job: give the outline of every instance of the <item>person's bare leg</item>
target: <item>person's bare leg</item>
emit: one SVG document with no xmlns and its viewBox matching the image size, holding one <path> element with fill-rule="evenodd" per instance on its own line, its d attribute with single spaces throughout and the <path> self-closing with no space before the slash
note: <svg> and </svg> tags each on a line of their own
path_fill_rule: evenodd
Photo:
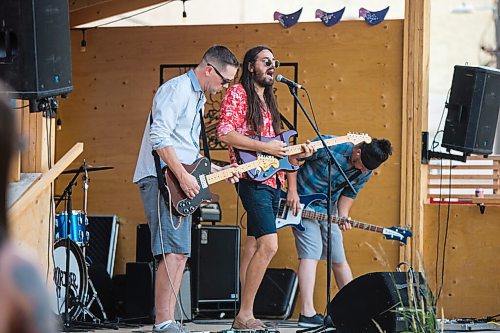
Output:
<svg viewBox="0 0 500 333">
<path fill-rule="evenodd" d="M 299 261 L 298 274 L 300 295 L 301 297 L 301 314 L 308 317 L 314 316 L 317 313 L 314 306 L 314 290 L 315 286 L 316 272 L 318 260 L 310 259 L 302 259 Z"/>
<path fill-rule="evenodd" d="M 257 248 L 249 263 L 246 271 L 246 275 L 244 287 L 242 290 L 242 295 L 240 309 L 237 318 L 240 322 L 246 323 L 250 319 L 254 319 L 253 308 L 255 297 L 268 265 L 276 253 L 278 248 L 278 244 L 277 233 L 265 235 L 257 239 Z"/>
<path fill-rule="evenodd" d="M 243 290 L 245 285 L 247 269 L 249 264 L 257 249 L 257 242 L 256 238 L 252 236 L 248 236 L 246 240 L 243 255 L 241 259 L 240 266 L 240 274 L 241 290 Z"/>
<path fill-rule="evenodd" d="M 332 270 L 335 277 L 335 280 L 339 290 L 345 286 L 347 284 L 353 279 L 352 273 L 349 265 L 347 261 L 346 261 L 342 263 L 333 263 L 332 266 Z"/>
<path fill-rule="evenodd" d="M 155 290 L 156 324 L 169 320 L 174 321 L 176 299 L 174 293 L 178 294 L 187 257 L 182 254 L 166 254 L 165 256 L 167 265 L 165 266 L 165 262 L 162 257 L 156 273 Z M 172 284 L 172 286 L 169 279 L 169 274 Z M 167 275 L 167 266 L 169 270 Z M 172 288 L 173 284 L 174 291 Z"/>
</svg>

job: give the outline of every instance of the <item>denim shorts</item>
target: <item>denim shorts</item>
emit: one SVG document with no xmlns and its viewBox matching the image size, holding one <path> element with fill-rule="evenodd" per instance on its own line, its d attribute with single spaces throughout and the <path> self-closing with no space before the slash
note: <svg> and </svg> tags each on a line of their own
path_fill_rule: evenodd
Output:
<svg viewBox="0 0 500 333">
<path fill-rule="evenodd" d="M 180 218 L 172 213 L 172 220 L 170 216 L 169 208 L 166 204 L 163 198 L 159 193 L 157 178 L 150 176 L 137 181 L 147 220 L 151 233 L 151 251 L 157 260 L 164 253 L 169 253 L 184 254 L 190 257 L 191 247 L 191 216 L 184 217 Z M 160 208 L 161 228 L 158 217 L 158 203 Z M 160 229 L 162 236 L 160 238 Z M 163 239 L 163 247 L 161 241 Z"/>
<path fill-rule="evenodd" d="M 303 219 L 302 222 L 306 229 L 305 231 L 300 231 L 294 228 L 292 228 L 295 238 L 295 242 L 299 259 L 303 259 L 326 260 L 327 256 L 327 243 L 328 226 L 326 222 L 319 222 L 315 220 Z M 343 245 L 343 236 L 341 231 L 337 224 L 332 223 L 331 230 L 331 255 L 332 263 L 342 263 L 346 261 L 345 251 Z"/>
<path fill-rule="evenodd" d="M 276 225 L 275 221 L 278 210 L 279 198 L 279 190 L 255 181 L 245 179 L 241 179 L 235 185 L 247 214 L 247 235 L 258 238 L 268 234 L 276 233 Z"/>
</svg>

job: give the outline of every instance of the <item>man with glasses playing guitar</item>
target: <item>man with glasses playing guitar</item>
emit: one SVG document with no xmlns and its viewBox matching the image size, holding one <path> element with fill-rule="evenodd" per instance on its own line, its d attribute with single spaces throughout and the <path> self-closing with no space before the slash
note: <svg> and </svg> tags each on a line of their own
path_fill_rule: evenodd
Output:
<svg viewBox="0 0 500 333">
<path fill-rule="evenodd" d="M 185 165 L 205 166 L 209 171 L 219 171 L 205 158 L 200 159 L 200 148 L 199 144 L 203 109 L 206 101 L 205 93 L 215 94 L 221 91 L 223 87 L 227 88 L 236 75 L 239 63 L 233 53 L 226 47 L 217 45 L 207 49 L 198 67 L 164 83 L 155 94 L 151 111 L 144 133 L 133 181 L 138 184 L 151 234 L 151 250 L 158 264 L 155 285 L 155 302 L 156 318 L 153 332 L 175 333 L 188 331 L 185 327 L 176 322 L 174 318 L 174 310 L 185 265 L 191 249 L 191 213 L 197 208 L 190 203 L 202 191 L 209 192 L 202 185 L 203 174 L 197 178 L 187 169 Z M 173 180 L 176 187 L 168 188 L 170 198 L 165 193 L 163 201 L 158 192 L 167 188 L 163 184 L 163 178 Z M 171 199 L 176 191 L 186 199 L 177 207 L 172 207 Z M 230 173 L 228 177 L 233 182 L 237 181 L 238 172 Z M 152 154 L 152 150 L 158 155 L 156 165 Z M 162 169 L 167 171 L 164 177 Z"/>
<path fill-rule="evenodd" d="M 303 231 L 293 228 L 299 260 L 298 276 L 301 299 L 301 312 L 299 318 L 299 325 L 305 327 L 323 325 L 323 316 L 315 311 L 313 297 L 317 264 L 320 259 L 326 260 L 327 236 L 327 223 L 303 218 L 302 223 Z M 360 191 L 371 177 L 375 169 L 388 159 L 392 152 L 391 142 L 385 139 L 371 139 L 370 143 L 365 142 L 355 145 L 351 143 L 340 144 L 329 148 L 356 190 Z M 287 203 L 296 216 L 301 204 L 299 196 L 317 194 L 325 198 L 328 190 L 328 170 L 329 156 L 325 149 L 319 149 L 316 153 L 306 159 L 298 172 L 288 173 L 288 186 Z M 353 279 L 351 271 L 344 252 L 341 230 L 351 229 L 351 225 L 348 223 L 332 224 L 331 248 L 332 252 L 332 268 L 339 290 Z M 348 218 L 349 212 L 356 197 L 339 171 L 333 165 L 332 174 L 332 207 L 339 217 Z M 326 214 L 326 200 L 311 202 L 307 209 Z M 333 136 L 324 136 L 326 140 Z"/>
</svg>

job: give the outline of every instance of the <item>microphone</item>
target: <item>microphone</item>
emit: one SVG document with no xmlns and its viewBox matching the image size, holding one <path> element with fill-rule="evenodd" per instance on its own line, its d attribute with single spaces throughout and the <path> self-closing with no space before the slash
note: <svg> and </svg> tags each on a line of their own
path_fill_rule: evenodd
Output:
<svg viewBox="0 0 500 333">
<path fill-rule="evenodd" d="M 276 81 L 283 83 L 289 86 L 290 87 L 299 89 L 303 89 L 305 88 L 301 85 L 284 77 L 280 74 L 276 76 Z"/>
</svg>

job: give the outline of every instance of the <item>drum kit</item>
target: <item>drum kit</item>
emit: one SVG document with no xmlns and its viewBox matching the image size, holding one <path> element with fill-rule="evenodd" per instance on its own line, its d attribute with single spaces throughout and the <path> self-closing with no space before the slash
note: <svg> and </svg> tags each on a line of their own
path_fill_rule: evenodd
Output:
<svg viewBox="0 0 500 333">
<path fill-rule="evenodd" d="M 56 214 L 55 225 L 55 239 L 53 255 L 54 265 L 54 271 L 53 278 L 55 286 L 54 291 L 53 310 L 56 314 L 61 315 L 65 328 L 78 320 L 87 322 L 87 316 L 91 318 L 94 323 L 100 324 L 100 319 L 89 310 L 92 305 L 96 301 L 102 314 L 103 320 L 107 320 L 106 314 L 92 282 L 88 274 L 89 263 L 85 260 L 85 252 L 91 236 L 87 230 L 88 223 L 87 214 L 87 197 L 89 182 L 88 172 L 113 169 L 113 167 L 105 166 L 88 166 L 85 162 L 77 169 L 66 170 L 61 174 L 75 174 L 56 203 L 56 209 L 64 199 L 66 203 L 65 210 Z M 72 191 L 80 174 L 82 174 L 83 202 L 83 210 L 72 210 Z"/>
</svg>

